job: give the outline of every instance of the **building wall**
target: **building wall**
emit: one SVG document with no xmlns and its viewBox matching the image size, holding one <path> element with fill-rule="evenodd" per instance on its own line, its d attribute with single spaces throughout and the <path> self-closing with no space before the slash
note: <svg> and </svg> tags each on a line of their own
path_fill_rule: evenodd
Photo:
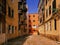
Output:
<svg viewBox="0 0 60 45">
<path fill-rule="evenodd" d="M 6 33 L 8 34 L 6 36 L 7 36 L 7 39 L 11 39 L 11 38 L 14 38 L 18 36 L 18 0 L 14 0 L 12 1 L 12 0 L 6 0 L 8 2 L 6 3 Z M 10 7 L 10 14 L 9 14 L 9 8 L 8 7 Z M 12 12 L 12 10 L 14 11 Z M 13 14 L 12 14 L 13 13 Z M 13 16 L 13 17 L 12 17 Z"/>
<path fill-rule="evenodd" d="M 37 32 L 38 30 L 37 26 L 38 28 L 38 22 L 39 24 L 38 19 L 38 14 L 36 13 L 32 14 L 28 14 L 28 18 L 29 18 L 28 22 L 29 26 L 29 33 L 31 33 L 36 34 L 34 32 L 38 33 Z"/>
<path fill-rule="evenodd" d="M 41 34 L 44 34 L 44 36 L 48 37 L 49 38 L 53 39 L 53 40 L 59 41 L 60 38 L 60 32 L 59 29 L 60 29 L 59 27 L 60 27 L 59 21 L 60 19 L 59 19 L 59 13 L 60 11 L 57 12 L 53 12 L 53 11 L 59 10 L 59 5 L 60 5 L 59 0 L 56 0 L 56 8 L 53 8 L 55 6 L 55 3 L 53 7 L 53 2 L 54 0 L 50 0 L 50 1 L 47 0 L 47 3 L 46 3 L 46 0 L 44 1 L 45 2 L 45 4 L 43 4 L 42 6 L 44 6 L 44 10 L 38 9 L 45 12 L 44 13 L 45 14 L 44 17 L 42 17 L 42 18 L 44 18 L 44 19 L 43 21 L 42 24 L 39 24 L 40 26 L 39 26 L 39 30 Z M 41 18 L 41 13 L 39 12 L 39 16 L 40 16 L 40 18 L 39 19 Z M 42 25 L 44 26 L 44 30 L 42 29 Z M 41 5 L 39 4 L 40 6 L 38 8 L 40 7 L 42 8 Z M 41 31 L 41 29 L 43 30 Z M 50 10 L 49 10 L 50 9 Z M 42 13 L 43 14 L 43 13 Z M 43 16 L 43 15 L 42 15 Z M 58 15 L 58 16 L 57 16 Z"/>
<path fill-rule="evenodd" d="M 4 42 L 5 42 L 5 30 L 6 32 L 5 27 L 5 20 L 6 12 L 5 14 L 6 10 L 6 0 L 0 0 L 0 44 Z M 3 8 L 2 9 L 2 7 L 3 7 Z"/>
<path fill-rule="evenodd" d="M 19 0 L 18 3 L 18 12 L 19 10 L 18 15 L 19 16 L 18 23 L 18 31 L 19 29 L 18 35 L 21 36 L 28 34 L 27 33 L 27 11 L 26 0 Z"/>
</svg>

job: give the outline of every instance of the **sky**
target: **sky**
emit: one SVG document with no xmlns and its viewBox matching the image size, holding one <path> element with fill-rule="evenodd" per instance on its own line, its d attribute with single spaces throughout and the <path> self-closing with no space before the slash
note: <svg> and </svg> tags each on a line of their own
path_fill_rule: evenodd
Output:
<svg viewBox="0 0 60 45">
<path fill-rule="evenodd" d="M 37 13 L 38 11 L 38 4 L 39 0 L 27 0 L 28 9 L 28 13 Z"/>
</svg>

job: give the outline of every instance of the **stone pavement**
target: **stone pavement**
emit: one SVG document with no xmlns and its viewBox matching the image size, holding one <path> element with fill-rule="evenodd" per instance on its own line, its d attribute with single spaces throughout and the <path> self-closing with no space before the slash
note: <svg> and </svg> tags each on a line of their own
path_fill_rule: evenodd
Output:
<svg viewBox="0 0 60 45">
<path fill-rule="evenodd" d="M 60 44 L 59 44 L 55 41 L 51 40 L 39 35 L 29 35 L 31 36 L 21 37 L 20 38 L 10 41 L 6 44 L 4 45 L 60 45 Z"/>
<path fill-rule="evenodd" d="M 48 39 L 45 37 L 38 35 L 40 36 L 36 35 L 29 36 L 29 39 L 26 40 L 24 44 L 25 45 L 60 45 L 60 44 L 59 44 L 55 41 Z"/>
</svg>

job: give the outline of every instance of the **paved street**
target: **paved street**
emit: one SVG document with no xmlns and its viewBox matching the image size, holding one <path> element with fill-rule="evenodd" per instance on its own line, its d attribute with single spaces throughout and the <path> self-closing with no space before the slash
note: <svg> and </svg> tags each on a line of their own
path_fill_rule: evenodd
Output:
<svg viewBox="0 0 60 45">
<path fill-rule="evenodd" d="M 17 39 L 9 41 L 6 45 L 60 45 L 60 44 L 59 44 L 55 41 L 51 40 L 39 35 L 29 35 L 31 36 L 27 36 L 21 37 Z"/>
</svg>

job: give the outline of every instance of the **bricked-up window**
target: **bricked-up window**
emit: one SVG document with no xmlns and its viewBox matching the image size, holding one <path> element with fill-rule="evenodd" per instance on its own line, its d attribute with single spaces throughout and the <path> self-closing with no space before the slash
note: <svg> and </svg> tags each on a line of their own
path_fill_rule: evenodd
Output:
<svg viewBox="0 0 60 45">
<path fill-rule="evenodd" d="M 8 16 L 11 17 L 11 10 L 9 6 L 8 9 Z"/>
<path fill-rule="evenodd" d="M 51 14 L 51 6 L 49 6 L 49 14 Z"/>
<path fill-rule="evenodd" d="M 54 19 L 54 27 L 55 31 L 57 28 L 56 25 L 57 27 L 56 23 L 56 19 Z"/>
<path fill-rule="evenodd" d="M 12 19 L 14 16 L 14 10 L 12 10 Z"/>
<path fill-rule="evenodd" d="M 14 33 L 14 26 L 12 26 L 12 33 Z"/>
<path fill-rule="evenodd" d="M 53 8 L 53 12 L 51 13 L 55 12 L 56 6 L 56 0 L 54 0 L 52 6 Z"/>
</svg>

